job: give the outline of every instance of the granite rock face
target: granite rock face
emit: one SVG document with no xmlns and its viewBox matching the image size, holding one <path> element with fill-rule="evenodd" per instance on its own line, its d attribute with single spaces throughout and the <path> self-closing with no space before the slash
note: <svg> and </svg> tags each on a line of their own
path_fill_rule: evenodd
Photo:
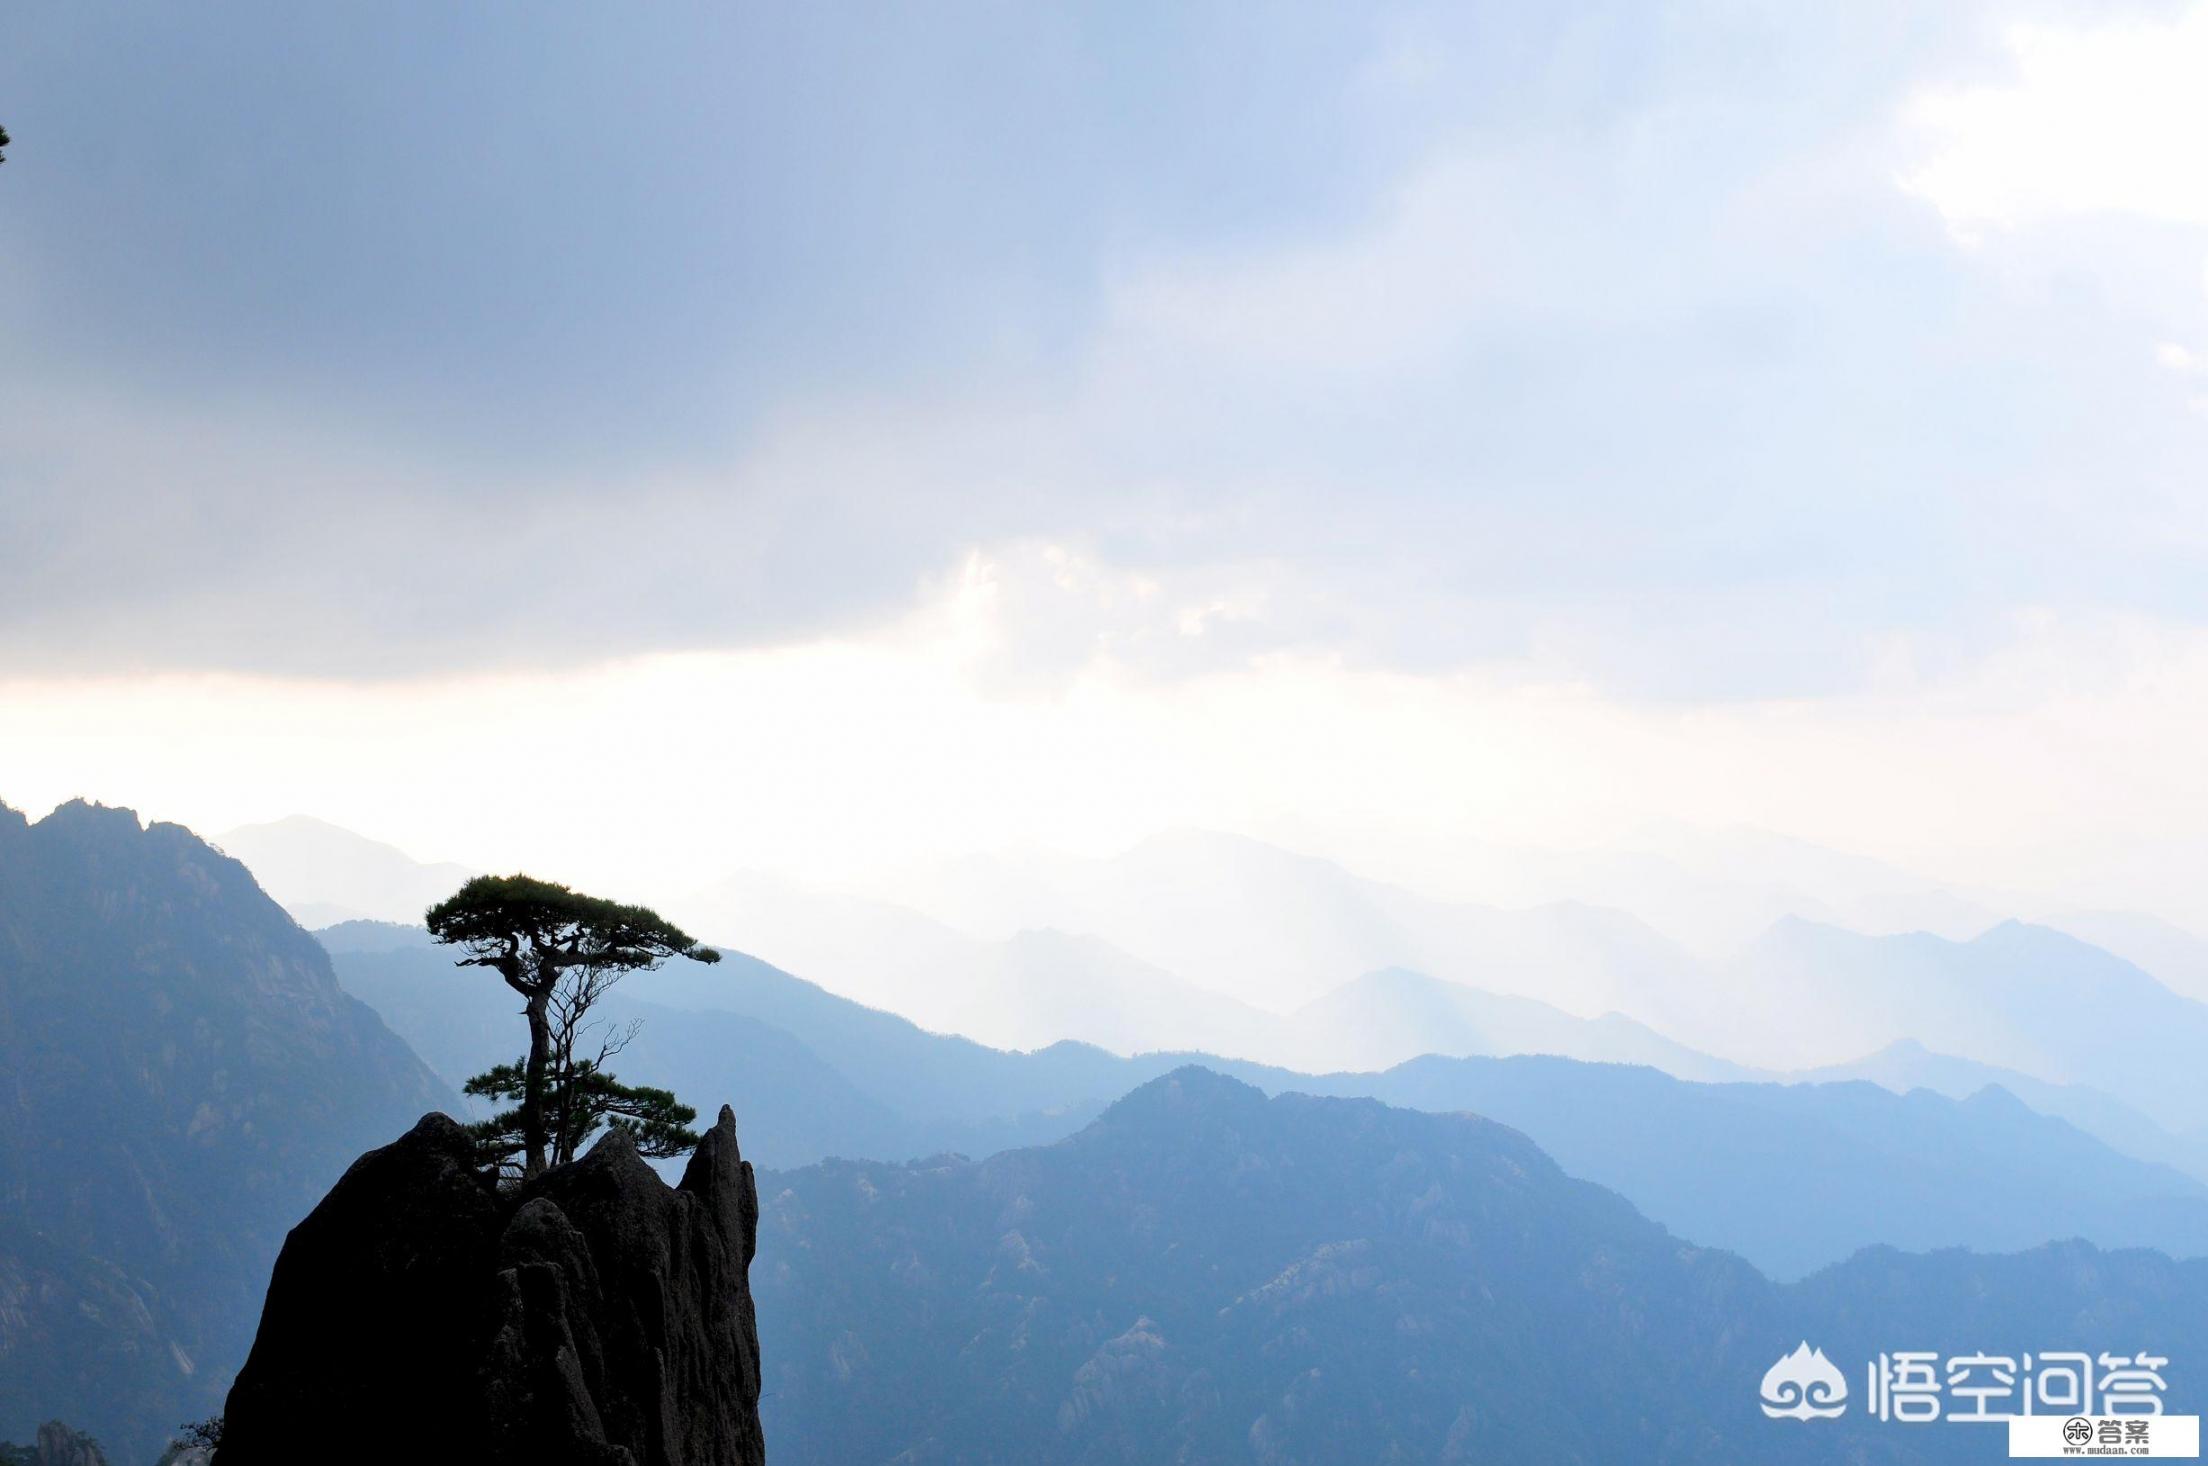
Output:
<svg viewBox="0 0 2208 1466">
<path fill-rule="evenodd" d="M 759 1466 L 765 1455 L 758 1415 L 759 1351 L 747 1271 L 757 1243 L 758 1205 L 751 1167 L 740 1158 L 733 1114 L 724 1106 L 676 1188 L 665 1185 L 620 1132 L 610 1132 L 583 1159 L 502 1194 L 475 1172 L 466 1132 L 444 1115 L 429 1115 L 399 1141 L 363 1156 L 289 1238 L 277 1263 L 257 1339 L 229 1397 L 220 1466 L 389 1460 L 395 1441 L 437 1442 L 439 1458 L 493 1463 L 556 1462 L 601 1466 Z"/>
<path fill-rule="evenodd" d="M 10 1466 L 109 1466 L 108 1461 L 94 1438 L 79 1432 L 59 1421 L 48 1421 L 38 1427 L 32 1445 L 18 1447 L 0 1441 L 0 1462 Z"/>
</svg>

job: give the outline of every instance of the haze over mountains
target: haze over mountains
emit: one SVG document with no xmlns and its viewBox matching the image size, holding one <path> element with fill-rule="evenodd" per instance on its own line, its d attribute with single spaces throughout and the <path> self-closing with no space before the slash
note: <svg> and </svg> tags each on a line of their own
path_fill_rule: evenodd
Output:
<svg viewBox="0 0 2208 1466">
<path fill-rule="evenodd" d="M 1240 1440 L 1268 1461 L 1336 1452 L 1344 1428 L 1426 1460 L 1474 1454 L 1506 1400 L 1563 1410 L 1552 1376 L 1569 1355 L 1610 1380 L 1604 1400 L 1558 1428 L 1557 1459 L 1742 1459 L 1768 1443 L 1753 1384 L 1797 1334 L 1868 1354 L 1897 1341 L 1972 1349 L 2038 1328 L 2054 1298 L 2078 1347 L 2194 1349 L 2200 1254 L 2208 1253 L 2208 1178 L 2184 1140 L 2096 1091 L 2009 1075 L 2038 1110 L 1974 1062 L 1899 1044 L 1856 1066 L 1910 1092 L 1866 1082 L 1696 1082 L 1653 1067 L 1541 1056 L 1431 1055 L 1391 1066 L 1312 1074 L 1219 1054 L 1118 1053 L 1070 1041 L 1016 1053 L 926 1029 L 733 951 L 721 962 L 634 974 L 606 1002 L 611 1021 L 642 1020 L 621 1069 L 740 1114 L 745 1152 L 763 1166 L 759 1314 L 776 1451 L 805 1460 L 868 1459 L 896 1440 L 917 1459 L 1138 1460 Z M 0 821 L 0 906 L 15 958 L 0 961 L 0 1040 L 25 1096 L 0 1157 L 15 1222 L 0 1240 L 0 1286 L 28 1327 L 0 1329 L 0 1436 L 62 1413 L 148 1460 L 166 1429 L 209 1408 L 240 1358 L 274 1244 L 355 1151 L 390 1139 L 521 1042 L 512 994 L 403 923 L 347 922 L 309 939 L 229 860 L 174 825 L 143 829 L 129 813 L 73 804 L 38 823 Z M 1392 970 L 1368 975 L 1311 1009 L 1353 1043 L 1484 1041 L 1667 1043 L 1653 1032 Z M 2115 958 L 2051 945 L 2128 1002 L 2143 981 Z M 1957 1460 L 1953 1437 L 1877 1437 L 1883 1460 Z M 1852 1426 L 1809 1444 L 1842 1460 L 1866 1444 Z M 1095 947 L 1036 934 L 1036 962 Z M 1864 1287 L 1895 1295 L 1877 1320 L 1851 1309 Z M 1674 1068 L 1717 1062 L 1673 1045 L 1656 1056 Z"/>
<path fill-rule="evenodd" d="M 1108 924 L 1115 942 L 1053 926 L 982 936 L 917 911 L 753 877 L 722 882 L 680 909 L 699 931 L 751 930 L 764 950 L 809 952 L 826 970 L 825 991 L 752 961 L 711 974 L 649 974 L 622 990 L 623 1012 L 678 1009 L 711 1016 L 647 1025 L 646 1052 L 692 1083 L 713 1082 L 717 1044 L 742 1032 L 782 1076 L 753 1097 L 768 1165 L 839 1154 L 890 1159 L 1057 1139 L 1180 1054 L 1199 1054 L 1262 1085 L 1442 1104 L 1435 1091 L 1406 1088 L 1422 1057 L 1541 1055 L 1652 1068 L 1681 1081 L 1815 1081 L 1814 1085 L 1607 1091 L 1590 1070 L 1573 1103 L 1544 1114 L 1474 1085 L 1448 1103 L 1503 1115 L 1666 1220 L 1675 1216 L 1785 1274 L 1875 1240 L 2005 1247 L 2073 1232 L 2191 1250 L 2191 1184 L 2208 1175 L 2208 1120 L 2189 1057 L 2208 1039 L 2208 1012 L 2114 955 L 2049 929 L 2001 921 L 1963 940 L 1923 933 L 1866 935 L 1787 915 L 1727 959 L 1706 962 L 1622 914 L 1569 903 L 1518 913 L 1424 901 L 1321 862 L 1231 837 L 1183 835 L 1153 841 L 1111 862 L 1068 862 L 1018 877 L 994 910 L 941 908 L 984 929 L 1033 916 Z M 1515 952 L 1515 960 L 1481 969 L 1500 986 L 1616 982 L 1629 1010 L 1592 1016 L 1400 967 L 1367 970 L 1286 1014 L 1236 1000 L 1132 954 L 1223 962 L 1221 938 L 1181 943 L 1216 915 L 1215 930 L 1248 936 L 1245 970 L 1273 970 L 1310 948 L 1341 962 L 1406 951 L 1438 964 L 1481 947 Z M 1764 1222 L 1751 1190 L 1801 1164 L 1800 1187 L 1840 1174 L 1866 1198 L 1937 1191 L 1936 1161 L 1910 1193 L 1911 1160 L 1877 1183 L 1875 1156 L 1906 1157 L 1912 1128 L 1973 1130 L 1985 1209 L 1933 1208 L 1887 1232 L 1838 1198 L 1787 1242 L 1784 1206 Z M 1641 1138 L 1639 1156 L 1694 1175 L 1698 1150 L 1722 1147 L 1734 1126 L 1773 1126 L 1763 1179 L 1674 1197 L 1601 1139 L 1642 1129 L 1572 1125 L 1623 1103 L 1665 1109 L 1680 1094 L 1710 1098 L 1703 1119 Z M 2070 1141 L 2002 1131 L 2013 1098 L 2149 1169 L 2109 1190 L 2111 1211 L 2061 1220 L 2027 1197 L 2034 1184 L 2061 1191 L 2056 1171 L 2021 1158 L 2058 1155 Z M 340 971 L 408 1033 L 407 1012 L 442 1015 L 416 1036 L 431 1057 L 458 1044 L 432 953 L 339 954 Z M 1769 869 L 1863 904 L 1881 893 L 1938 904 L 1888 867 L 1764 837 L 1744 843 Z M 2136 1026 L 2123 1045 L 2076 1043 L 2079 1013 Z M 893 1012 L 994 1047 L 1045 1050 L 1028 1059 L 897 1029 Z M 1826 1094 L 1831 1114 L 1789 1116 L 1749 1097 Z M 1865 1079 L 1906 1100 L 1879 1112 L 1830 1085 Z M 765 1120 L 801 1091 L 819 1096 L 787 1131 Z M 496 1057 L 479 1044 L 439 1066 L 448 1078 Z M 881 1012 L 848 1009 L 830 994 L 853 995 Z M 506 1014 L 490 1011 L 480 1029 L 501 1035 Z M 1790 1125 L 1805 1153 L 1782 1159 Z M 927 1067 L 896 1057 L 934 1046 Z M 2015 1233 L 1993 1222 L 2004 1208 L 2021 1222 Z M 2044 1176 L 2015 1194 L 2002 1178 Z M 364 928 L 335 942 L 370 943 Z M 1884 1138 L 1859 1131 L 1872 1115 Z"/>
<path fill-rule="evenodd" d="M 725 1095 L 745 1113 L 746 1146 L 761 1164 L 784 1169 L 835 1157 L 897 1161 L 954 1152 L 975 1156 L 1069 1137 L 1129 1090 L 1193 1061 L 1266 1090 L 1374 1098 L 1421 1110 L 1477 1112 L 1523 1130 L 1573 1174 L 1614 1189 L 1680 1234 L 1738 1251 L 1768 1273 L 1792 1278 L 1873 1244 L 2003 1250 L 2079 1235 L 2106 1246 L 2152 1246 L 2182 1257 L 2208 1252 L 2208 1187 L 2201 1172 L 2138 1155 L 2121 1125 L 2107 1139 L 2038 1112 L 1984 1080 L 1958 1098 L 1919 1088 L 1905 1095 L 1868 1082 L 1694 1084 L 1648 1067 L 1535 1057 L 1423 1057 L 1380 1072 L 1307 1073 L 1204 1054 L 1147 1053 L 1129 1059 L 1070 1042 L 1027 1054 L 993 1050 L 851 1002 L 757 960 L 732 952 L 713 969 L 669 968 L 628 978 L 606 1010 L 613 1021 L 643 1023 L 622 1060 L 686 1093 Z M 341 927 L 323 933 L 341 982 L 371 1004 L 452 1083 L 511 1055 L 513 1005 L 500 988 L 459 969 L 417 929 Z"/>
<path fill-rule="evenodd" d="M 1910 1038 L 1938 1049 L 2050 1080 L 2098 1087 L 2181 1129 L 2208 1126 L 2208 1095 L 2199 1083 L 2199 1056 L 2208 1050 L 2208 1006 L 2180 996 L 2142 970 L 2109 953 L 2050 929 L 2008 921 L 1965 943 L 1919 933 L 1875 938 L 1791 919 L 1776 926 L 1730 965 L 1722 1001 L 1681 1029 L 1689 1038 L 1739 1032 L 1776 1063 L 1804 1066 L 1837 1061 Z"/>
<path fill-rule="evenodd" d="M 1575 863 L 1590 885 L 1649 905 L 1688 889 L 1775 917 L 1741 946 L 1706 956 L 1621 909 L 1574 900 L 1517 908 L 1434 900 L 1242 837 L 1186 832 L 1157 837 L 1108 860 L 969 860 L 899 877 L 909 904 L 816 890 L 766 875 L 731 876 L 664 905 L 681 922 L 862 1002 L 1001 1047 L 1033 1048 L 1070 1038 L 1122 1052 L 1193 1049 L 1310 1070 L 1384 1067 L 1424 1053 L 1545 1053 L 1656 1065 L 1682 1077 L 1716 1079 L 1846 1066 L 1899 1043 L 2052 1083 L 2102 1092 L 2182 1136 L 2208 1125 L 2208 1102 L 2190 1082 L 2190 1054 L 2208 1038 L 2208 1009 L 2115 954 L 2051 929 L 2017 923 L 1892 867 L 1773 836 L 1671 831 L 1670 854 L 1629 853 Z M 290 821 L 250 834 L 305 912 L 377 902 L 415 921 L 401 902 L 464 872 L 410 866 L 393 851 L 312 821 Z M 2080 920 L 2197 978 L 2187 933 L 2153 919 L 2105 913 Z M 2081 1014 L 2132 1033 L 2123 1047 L 2074 1041 Z M 1944 918 L 1941 932 L 1882 932 L 1878 912 Z M 1554 856 L 1518 881 L 1524 890 L 1561 885 L 1564 860 Z M 1866 932 L 1831 924 L 1842 911 L 1870 924 Z M 358 870 L 364 896 L 336 878 Z"/>
<path fill-rule="evenodd" d="M 2003 1409 L 1952 1424 L 1981 1386 L 2060 1430 L 2127 1383 L 2172 1414 L 2208 1413 L 2208 181 L 2208 0 L 1331 4 L 548 4 L 15 5 L 0 54 L 0 848 L 0 1466 L 764 1466 L 765 1457 L 844 1466 L 1962 1466 L 2001 1454 Z"/>
<path fill-rule="evenodd" d="M 475 872 L 451 863 L 424 864 L 395 848 L 306 815 L 294 815 L 278 821 L 234 828 L 213 839 L 214 845 L 253 868 L 264 889 L 309 929 L 355 919 L 418 921 L 427 907 L 450 893 Z"/>
<path fill-rule="evenodd" d="M 1434 900 L 1352 874 L 1338 865 L 1237 836 L 1187 831 L 1156 836 L 1108 860 L 966 860 L 910 875 L 911 903 L 960 929 L 991 935 L 1042 926 L 1101 936 L 1147 962 L 1258 1006 L 1288 1012 L 1367 971 L 1398 966 L 1495 992 L 1533 997 L 1588 1018 L 1615 1009 L 1621 996 L 1682 982 L 1693 961 L 1676 945 L 1625 913 L 1565 901 L 1513 908 Z"/>
<path fill-rule="evenodd" d="M 1165 831 L 1107 859 L 975 857 L 898 870 L 878 883 L 908 904 L 965 929 L 989 934 L 1044 923 L 1135 933 L 1129 948 L 1164 966 L 1221 961 L 1241 948 L 1171 920 L 1180 906 L 1235 913 L 1261 906 L 1289 926 L 1266 951 L 1270 964 L 1326 983 L 1338 963 L 1361 952 L 1369 965 L 1439 966 L 1468 939 L 1484 936 L 1479 921 L 1540 908 L 1577 905 L 1621 913 L 1692 953 L 1726 954 L 1787 914 L 1875 931 L 1930 929 L 1960 936 L 1974 934 L 2004 913 L 1885 863 L 1754 830 L 1714 831 L 1653 823 L 1612 849 L 1569 851 L 1474 845 L 1452 868 L 1449 898 L 1421 897 L 1402 887 L 1353 873 L 1334 861 L 1295 853 L 1243 836 L 1200 830 Z M 1373 961 L 1375 941 L 1398 944 L 1396 957 Z M 1267 900 L 1300 896 L 1307 909 L 1265 907 Z M 1541 927 L 1530 923 L 1521 941 L 1532 942 Z"/>
<path fill-rule="evenodd" d="M 2058 1117 L 2119 1150 L 2208 1179 L 2208 1129 L 2176 1130 L 2109 1094 L 2081 1085 L 2052 1083 L 2024 1073 L 1932 1052 L 1913 1040 L 1904 1040 L 1850 1063 L 1798 1071 L 1778 1077 L 1800 1083 L 1866 1080 L 1896 1093 L 1925 1090 L 1961 1100 L 1992 1086 L 2007 1090 L 2044 1115 Z"/>
<path fill-rule="evenodd" d="M 2198 1001 L 2208 1001 L 2208 941 L 2161 918 L 2137 912 L 2063 910 L 2046 918 L 2047 924 L 2126 958 L 2150 972 L 2172 989 Z"/>
</svg>

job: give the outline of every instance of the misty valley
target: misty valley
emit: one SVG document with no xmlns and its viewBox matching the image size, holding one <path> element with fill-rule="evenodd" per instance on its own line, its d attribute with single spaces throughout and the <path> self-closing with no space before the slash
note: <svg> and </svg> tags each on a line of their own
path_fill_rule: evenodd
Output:
<svg viewBox="0 0 2208 1466">
<path fill-rule="evenodd" d="M 2208 1348 L 2208 0 L 1427 0 L 780 3 L 76 0 L 8 6 L 0 44 L 0 1466 L 1961 1466 L 1998 1460 L 2200 1459 Z"/>
<path fill-rule="evenodd" d="M 1658 1026 L 1677 990 L 1637 1014 L 1584 1018 L 1526 995 L 1550 980 L 1513 948 L 1513 994 L 1386 967 L 1314 1001 L 1328 1022 L 1255 1021 L 1237 1047 L 1113 1050 L 1091 1036 L 1176 1018 L 1134 986 L 1038 1048 L 996 1048 L 840 994 L 733 946 L 620 972 L 591 1021 L 621 1035 L 620 1076 L 722 1112 L 664 1146 L 616 1104 L 593 1138 L 499 1184 L 482 1157 L 496 1100 L 461 1089 L 522 1050 L 517 993 L 419 923 L 353 913 L 484 884 L 311 821 L 234 835 L 254 869 L 181 827 L 79 802 L 37 820 L 0 812 L 0 1014 L 12 1113 L 2 1135 L 0 1430 L 25 1460 L 233 1461 L 354 1458 L 339 1419 L 391 1408 L 471 1459 L 650 1461 L 1304 1461 L 1485 1459 L 1537 1420 L 1544 1460 L 1978 1460 L 2003 1416 L 2104 1403 L 2190 1414 L 2208 1344 L 2208 1146 L 2173 1044 L 2051 1062 L 2067 1007 L 2114 1002 L 2179 1038 L 2208 1012 L 2121 958 L 2049 928 L 1995 922 L 1976 940 L 1874 938 L 1784 918 L 1737 960 L 1808 1003 L 1909 983 L 1926 1026 L 1845 1062 L 1802 1072 L 1758 1067 L 1758 1039 L 1694 1048 Z M 973 979 L 1015 1012 L 1049 1012 L 1082 969 L 979 967 Z M 1339 896 L 1299 939 L 1393 951 L 1405 939 Z M 1244 890 L 1283 864 L 1380 900 L 1345 872 L 1228 841 Z M 1873 1405 L 1894 1356 L 1939 1361 L 1903 1413 Z M 1793 1418 L 1787 1362 L 1842 1411 Z M 1964 1387 L 1972 1359 L 2006 1359 L 2007 1402 Z M 1552 990 L 1584 983 L 1593 959 L 1569 945 Z M 1938 1028 L 1945 982 L 1980 1019 Z M 338 921 L 308 932 L 263 887 Z M 1104 920 L 1076 948 L 1139 938 Z M 1341 1063 L 1297 1070 L 1273 1044 Z M 1198 886 L 1191 914 L 1233 919 Z"/>
</svg>

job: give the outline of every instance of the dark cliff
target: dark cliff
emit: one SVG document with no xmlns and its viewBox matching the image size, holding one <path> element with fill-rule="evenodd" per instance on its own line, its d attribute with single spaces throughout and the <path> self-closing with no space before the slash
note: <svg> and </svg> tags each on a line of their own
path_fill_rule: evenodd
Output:
<svg viewBox="0 0 2208 1466">
<path fill-rule="evenodd" d="M 39 1420 L 60 1417 L 96 1436 L 117 1462 L 152 1461 L 180 1421 L 213 1415 L 249 1345 L 271 1265 L 285 1236 L 362 1150 L 455 1098 L 369 1010 L 339 989 L 324 951 L 258 888 L 245 868 L 174 824 L 143 825 L 129 810 L 67 803 L 36 823 L 0 805 L 0 1439 L 23 1439 Z"/>
<path fill-rule="evenodd" d="M 733 1114 L 725 1106 L 674 1189 L 662 1182 L 619 1131 L 607 1134 L 582 1160 L 501 1194 L 474 1171 L 466 1134 L 444 1115 L 429 1115 L 399 1141 L 364 1155 L 290 1236 L 275 1267 L 258 1337 L 229 1397 L 220 1466 L 388 1460 L 395 1438 L 434 1446 L 440 1459 L 615 1466 L 757 1466 L 765 1456 L 758 1416 L 759 1348 L 747 1273 L 757 1240 L 758 1206 L 751 1167 L 740 1158 Z"/>
</svg>

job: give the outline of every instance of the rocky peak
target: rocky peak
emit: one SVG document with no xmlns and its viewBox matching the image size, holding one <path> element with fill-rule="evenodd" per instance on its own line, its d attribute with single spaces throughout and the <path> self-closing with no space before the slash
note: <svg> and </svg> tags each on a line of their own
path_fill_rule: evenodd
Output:
<svg viewBox="0 0 2208 1466">
<path fill-rule="evenodd" d="M 430 1115 L 399 1141 L 363 1156 L 291 1236 L 275 1269 L 259 1334 L 228 1401 L 222 1466 L 311 1459 L 335 1462 L 385 1460 L 391 1443 L 356 1430 L 405 1401 L 408 1439 L 436 1443 L 438 1455 L 493 1463 L 558 1461 L 619 1466 L 755 1466 L 765 1458 L 758 1417 L 759 1353 L 747 1272 L 756 1245 L 758 1206 L 751 1167 L 741 1159 L 733 1113 L 724 1106 L 675 1188 L 664 1184 L 620 1131 L 609 1132 L 583 1159 L 502 1193 L 476 1173 L 466 1132 L 442 1115 Z"/>
<path fill-rule="evenodd" d="M 48 1421 L 39 1426 L 33 1444 L 26 1446 L 14 1446 L 0 1441 L 0 1466 L 108 1466 L 108 1462 L 97 1441 L 59 1421 Z M 0 818 L 4 818 L 6 811 L 0 806 Z"/>
</svg>

